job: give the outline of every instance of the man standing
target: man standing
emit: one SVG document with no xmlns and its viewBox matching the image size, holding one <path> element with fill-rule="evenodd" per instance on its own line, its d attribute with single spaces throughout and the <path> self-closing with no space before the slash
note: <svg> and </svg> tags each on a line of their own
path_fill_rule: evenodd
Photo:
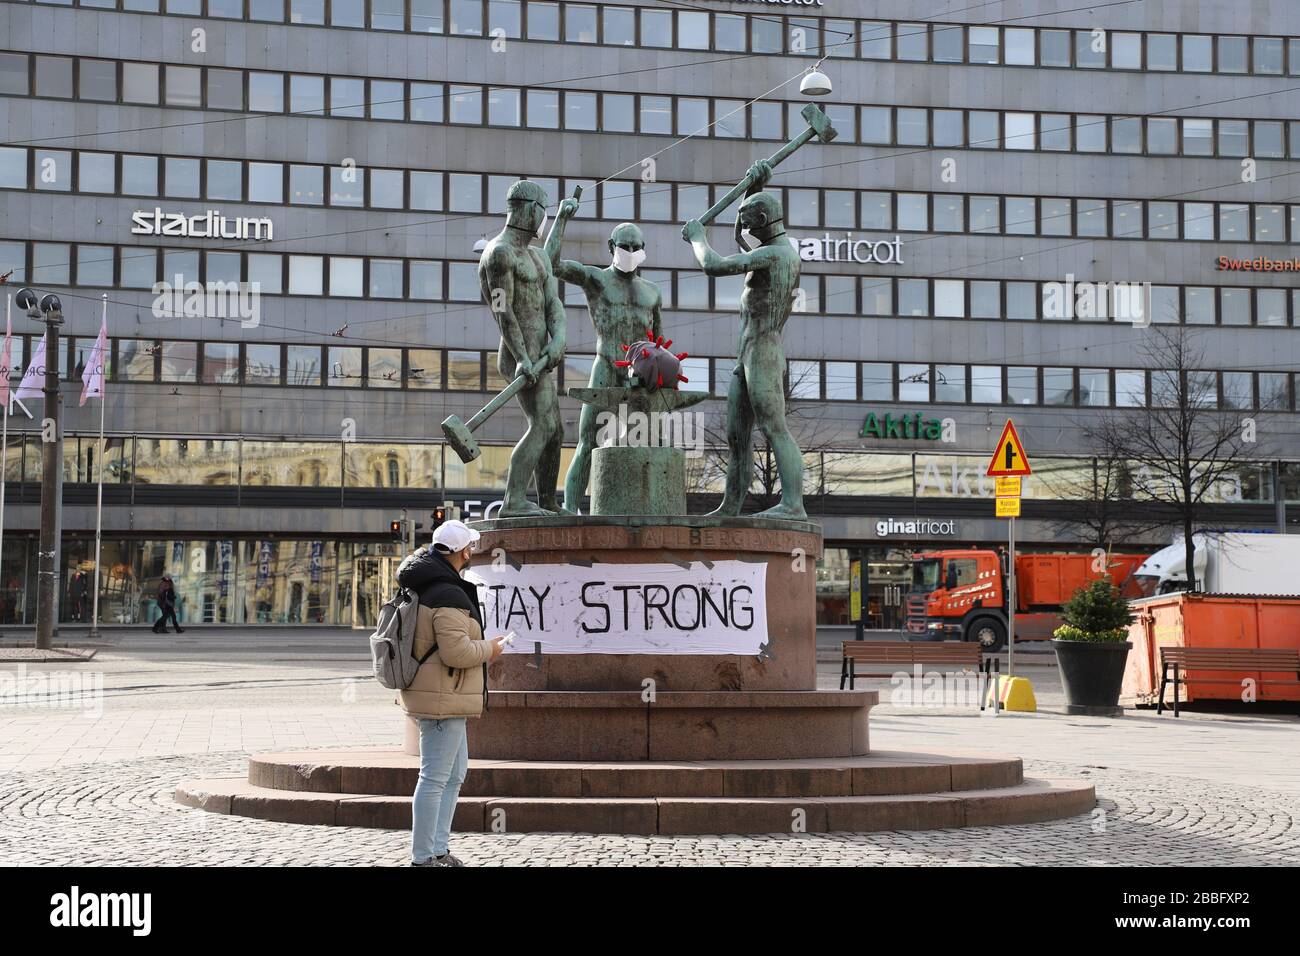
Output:
<svg viewBox="0 0 1300 956">
<path fill-rule="evenodd" d="M 713 515 L 738 516 L 753 478 L 752 431 L 756 423 L 773 450 L 780 481 L 781 501 L 774 507 L 760 513 L 759 517 L 806 518 L 802 497 L 803 466 L 801 452 L 786 426 L 784 383 L 786 367 L 782 338 L 800 276 L 800 257 L 785 235 L 781 204 L 774 195 L 761 191 L 773 173 L 768 161 L 759 161 L 750 168 L 751 184 L 737 214 L 736 237 L 749 251 L 725 257 L 713 250 L 706 239 L 704 226 L 697 219 L 686 222 L 681 230 L 705 273 L 712 276 L 746 275 L 740 302 L 740 329 L 737 362 L 728 393 L 728 470 L 723 502 Z"/>
<path fill-rule="evenodd" d="M 512 185 L 507 195 L 507 220 L 505 228 L 486 244 L 477 270 L 481 288 L 501 331 L 497 368 L 506 380 L 525 375 L 528 384 L 517 394 L 529 426 L 511 454 L 501 517 L 563 513 L 556 500 L 563 432 L 554 372 L 563 357 L 565 346 L 565 314 L 548 259 L 530 244 L 545 224 L 547 197 L 545 191 L 535 182 L 521 180 Z M 535 477 L 539 504 L 533 505 L 526 497 L 528 486 Z"/>
<path fill-rule="evenodd" d="M 584 292 L 597 337 L 595 358 L 589 380 L 589 387 L 614 387 L 628 385 L 627 372 L 615 364 L 624 356 L 622 346 L 644 339 L 648 330 L 657 338 L 661 330 L 661 295 L 658 285 L 640 277 L 639 268 L 645 257 L 643 234 L 638 226 L 627 221 L 614 228 L 607 243 L 613 262 L 602 269 L 559 257 L 567 223 L 578 212 L 578 201 L 566 198 L 560 205 L 556 220 L 546 241 L 545 250 L 556 277 L 581 286 Z M 578 445 L 566 476 L 564 501 L 569 510 L 576 510 L 586 492 L 591 470 L 591 453 L 596 441 L 598 412 L 593 404 L 584 404 L 580 416 Z"/>
</svg>

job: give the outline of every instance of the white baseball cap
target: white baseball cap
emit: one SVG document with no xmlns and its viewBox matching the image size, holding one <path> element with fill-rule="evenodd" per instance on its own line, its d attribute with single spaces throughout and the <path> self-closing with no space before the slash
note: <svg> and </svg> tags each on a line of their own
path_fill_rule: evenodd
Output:
<svg viewBox="0 0 1300 956">
<path fill-rule="evenodd" d="M 445 521 L 433 532 L 433 544 L 442 546 L 452 553 L 462 551 L 468 546 L 477 542 L 480 538 L 480 533 L 459 520 L 452 519 Z"/>
</svg>

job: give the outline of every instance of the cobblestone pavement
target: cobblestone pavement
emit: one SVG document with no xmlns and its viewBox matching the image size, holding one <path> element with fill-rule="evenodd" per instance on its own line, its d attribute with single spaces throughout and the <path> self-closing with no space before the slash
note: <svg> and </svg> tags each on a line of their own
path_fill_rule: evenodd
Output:
<svg viewBox="0 0 1300 956">
<path fill-rule="evenodd" d="M 1300 865 L 1300 799 L 1216 785 L 1196 784 L 1152 774 L 1094 769 L 1087 773 L 1104 796 L 1094 813 L 1055 823 L 942 831 L 698 837 L 638 837 L 547 834 L 453 835 L 455 852 L 471 865 L 748 865 L 1176 865 Z M 135 760 L 29 773 L 0 776 L 0 859 L 14 865 L 405 865 L 408 839 L 406 832 L 279 824 L 182 808 L 171 800 L 176 781 L 190 777 L 243 773 L 243 753 Z M 1034 760 L 1025 769 L 1034 775 L 1079 775 L 1080 768 Z"/>
<path fill-rule="evenodd" d="M 272 647 L 246 654 L 101 653 L 91 665 L 0 665 L 0 677 L 60 672 L 94 678 L 101 690 L 88 702 L 55 701 L 50 687 L 24 690 L 0 711 L 0 865 L 403 865 L 407 860 L 406 832 L 281 824 L 190 810 L 171 800 L 178 781 L 199 777 L 244 775 L 249 753 L 326 747 L 399 746 L 401 715 L 355 654 Z M 1059 682 L 1051 668 L 1038 667 L 1033 678 L 1043 713 L 982 717 L 972 708 L 916 708 L 882 705 L 871 714 L 873 748 L 992 752 L 1023 756 L 1027 775 L 1093 780 L 1101 803 L 1093 813 L 1056 823 L 942 831 L 670 838 L 542 834 L 467 834 L 454 837 L 456 854 L 475 865 L 1117 865 L 1299 865 L 1300 857 L 1300 762 L 1294 759 L 1299 722 L 1294 715 L 1189 714 L 1177 720 L 1134 710 L 1120 721 L 1059 714 Z M 837 685 L 837 665 L 822 665 L 819 681 L 827 688 Z"/>
</svg>

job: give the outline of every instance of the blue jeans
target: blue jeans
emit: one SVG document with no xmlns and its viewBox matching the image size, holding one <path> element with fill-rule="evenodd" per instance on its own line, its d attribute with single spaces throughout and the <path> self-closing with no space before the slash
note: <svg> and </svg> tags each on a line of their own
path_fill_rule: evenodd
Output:
<svg viewBox="0 0 1300 956">
<path fill-rule="evenodd" d="M 413 797 L 412 858 L 413 862 L 423 862 L 434 856 L 440 856 L 449 852 L 449 836 L 458 797 L 468 769 L 467 717 L 439 719 L 420 718 L 420 773 Z"/>
</svg>

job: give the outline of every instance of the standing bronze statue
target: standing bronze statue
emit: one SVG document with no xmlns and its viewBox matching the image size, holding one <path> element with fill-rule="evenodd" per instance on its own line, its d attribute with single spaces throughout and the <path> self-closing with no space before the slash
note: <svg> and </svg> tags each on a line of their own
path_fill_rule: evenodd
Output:
<svg viewBox="0 0 1300 956">
<path fill-rule="evenodd" d="M 737 362 L 728 393 L 728 435 L 729 461 L 723 502 L 713 515 L 738 516 L 750 487 L 753 472 L 752 431 L 756 423 L 772 448 L 779 476 L 781 497 L 779 504 L 759 514 L 763 517 L 806 519 L 802 496 L 803 465 L 801 451 L 786 426 L 784 384 L 786 365 L 782 337 L 800 275 L 800 257 L 785 234 L 782 207 L 775 195 L 761 190 L 772 175 L 772 164 L 764 159 L 752 165 L 745 179 L 750 183 L 737 214 L 736 239 L 747 251 L 723 257 L 709 245 L 700 219 L 686 222 L 682 230 L 704 272 L 711 276 L 746 275 L 740 302 L 740 329 Z"/>
<path fill-rule="evenodd" d="M 639 268 L 645 257 L 643 234 L 637 225 L 625 221 L 614 228 L 608 241 L 612 262 L 606 267 L 588 266 L 576 261 L 561 259 L 560 254 L 567 222 L 578 212 L 578 200 L 566 199 L 561 204 L 554 224 L 546 240 L 545 250 L 556 276 L 583 289 L 597 337 L 595 358 L 588 383 L 591 388 L 625 386 L 629 384 L 627 370 L 617 365 L 626 346 L 645 338 L 648 331 L 658 338 L 661 331 L 661 295 L 658 285 L 639 276 Z M 564 502 L 569 509 L 576 510 L 586 491 L 591 471 L 591 454 L 596 442 L 598 409 L 594 404 L 584 404 L 580 415 L 578 444 L 566 476 Z"/>
<path fill-rule="evenodd" d="M 529 425 L 511 454 L 501 517 L 565 513 L 556 500 L 563 433 L 554 370 L 562 360 L 565 348 L 565 314 L 548 258 L 531 245 L 546 221 L 547 193 L 536 182 L 521 180 L 511 186 L 507 195 L 507 220 L 505 228 L 486 244 L 477 269 L 481 290 L 501 330 L 497 369 L 507 380 L 522 376 L 525 380 L 517 394 Z M 539 505 L 532 504 L 527 497 L 528 484 L 535 478 Z"/>
</svg>

